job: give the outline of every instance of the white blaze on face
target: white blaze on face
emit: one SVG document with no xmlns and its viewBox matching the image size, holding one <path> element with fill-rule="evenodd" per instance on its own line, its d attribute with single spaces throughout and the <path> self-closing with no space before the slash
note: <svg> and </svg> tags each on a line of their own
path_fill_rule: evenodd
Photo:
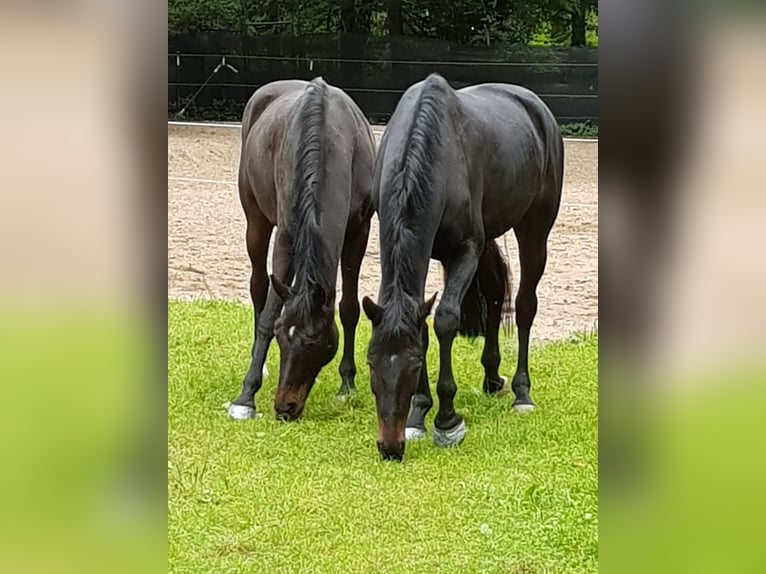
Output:
<svg viewBox="0 0 766 574">
<path fill-rule="evenodd" d="M 296 326 L 294 325 L 290 327 L 288 331 L 288 338 L 292 338 L 294 334 Z"/>
<path fill-rule="evenodd" d="M 394 354 L 389 357 L 389 361 L 392 366 L 394 363 L 398 356 L 399 355 Z"/>
</svg>

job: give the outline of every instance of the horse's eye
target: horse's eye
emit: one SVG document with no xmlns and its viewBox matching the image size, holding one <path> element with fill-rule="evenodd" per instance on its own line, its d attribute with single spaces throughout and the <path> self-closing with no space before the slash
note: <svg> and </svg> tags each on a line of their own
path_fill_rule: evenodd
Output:
<svg viewBox="0 0 766 574">
<path fill-rule="evenodd" d="M 410 372 L 414 372 L 421 368 L 422 364 L 422 361 L 415 361 L 408 363 L 407 368 Z"/>
</svg>

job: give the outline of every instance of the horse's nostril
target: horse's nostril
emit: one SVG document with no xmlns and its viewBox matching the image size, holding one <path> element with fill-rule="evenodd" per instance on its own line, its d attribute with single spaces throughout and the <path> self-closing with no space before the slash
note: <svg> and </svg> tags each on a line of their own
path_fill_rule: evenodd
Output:
<svg viewBox="0 0 766 574">
<path fill-rule="evenodd" d="M 385 445 L 379 441 L 377 443 L 378 450 L 380 455 L 383 460 L 387 460 L 402 461 L 404 451 L 405 443 L 402 441 L 394 445 Z"/>
<path fill-rule="evenodd" d="M 287 402 L 282 402 L 275 405 L 275 409 L 277 418 L 281 420 L 291 420 L 297 417 L 301 409 L 299 404 L 295 401 L 285 401 Z"/>
</svg>

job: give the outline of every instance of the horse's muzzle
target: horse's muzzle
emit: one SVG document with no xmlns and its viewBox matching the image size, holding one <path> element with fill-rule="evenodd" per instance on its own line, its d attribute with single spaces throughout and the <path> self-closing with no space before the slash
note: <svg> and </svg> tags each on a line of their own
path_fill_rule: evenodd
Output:
<svg viewBox="0 0 766 574">
<path fill-rule="evenodd" d="M 396 441 L 389 443 L 385 443 L 377 440 L 377 447 L 381 457 L 384 460 L 402 461 L 405 448 L 405 441 Z"/>
<path fill-rule="evenodd" d="M 277 420 L 292 421 L 300 417 L 304 407 L 304 404 L 299 404 L 295 401 L 280 401 L 275 403 L 275 412 Z"/>
</svg>

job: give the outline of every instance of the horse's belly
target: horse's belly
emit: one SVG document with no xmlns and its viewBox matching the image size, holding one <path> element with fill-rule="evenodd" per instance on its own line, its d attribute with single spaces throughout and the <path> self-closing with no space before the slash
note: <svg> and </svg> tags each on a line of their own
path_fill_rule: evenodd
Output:
<svg viewBox="0 0 766 574">
<path fill-rule="evenodd" d="M 486 170 L 483 177 L 482 210 L 484 227 L 487 238 L 493 238 L 503 234 L 519 223 L 542 188 L 542 170 L 541 163 L 536 156 L 522 161 L 508 161 L 503 165 L 498 165 L 491 169 Z"/>
<path fill-rule="evenodd" d="M 277 224 L 277 208 L 275 182 L 275 173 L 269 168 L 273 162 L 264 159 L 256 154 L 255 157 L 249 157 L 246 176 L 249 183 L 250 192 L 260 210 L 273 226 Z"/>
</svg>

